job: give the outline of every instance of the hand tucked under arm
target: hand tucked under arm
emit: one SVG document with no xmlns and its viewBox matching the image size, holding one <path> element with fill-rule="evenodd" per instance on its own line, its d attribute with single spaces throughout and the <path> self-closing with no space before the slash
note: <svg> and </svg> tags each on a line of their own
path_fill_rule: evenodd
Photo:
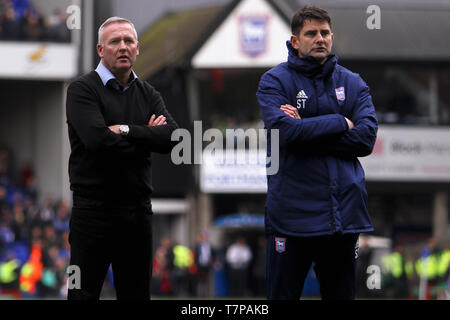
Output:
<svg viewBox="0 0 450 320">
<path fill-rule="evenodd" d="M 281 105 L 280 108 L 285 114 L 295 119 L 301 119 L 301 117 L 299 116 L 297 108 L 294 107 L 288 104 L 284 105 Z"/>
<path fill-rule="evenodd" d="M 170 152 L 174 144 L 171 140 L 171 135 L 174 130 L 178 128 L 178 126 L 171 115 L 166 108 L 161 96 L 156 91 L 152 91 L 149 100 L 151 103 L 150 109 L 152 113 L 147 124 L 143 125 L 129 124 L 130 130 L 127 139 L 134 141 L 147 148 L 152 152 L 165 153 Z"/>
<path fill-rule="evenodd" d="M 150 118 L 148 124 L 148 126 L 157 126 L 167 124 L 166 119 L 166 117 L 162 115 L 158 116 L 155 120 L 155 114 L 153 114 Z"/>
</svg>

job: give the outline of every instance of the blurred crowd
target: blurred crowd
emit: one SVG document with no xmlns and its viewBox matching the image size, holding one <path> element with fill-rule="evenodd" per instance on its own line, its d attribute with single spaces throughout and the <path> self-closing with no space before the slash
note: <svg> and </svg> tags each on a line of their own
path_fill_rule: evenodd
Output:
<svg viewBox="0 0 450 320">
<path fill-rule="evenodd" d="M 0 40 L 19 41 L 39 41 L 62 42 L 70 42 L 71 38 L 70 30 L 66 27 L 66 22 L 68 15 L 66 12 L 56 8 L 51 15 L 45 16 L 27 0 L 0 0 Z"/>
<path fill-rule="evenodd" d="M 376 288 L 374 281 L 376 279 L 370 276 L 374 271 L 370 271 L 369 266 L 373 265 L 373 258 L 376 254 L 376 249 L 369 246 L 366 238 L 360 238 L 360 242 L 357 273 L 357 298 L 409 299 L 432 300 L 450 300 L 450 242 L 445 242 L 439 243 L 435 238 L 431 237 L 426 244 L 412 245 L 395 245 L 393 249 L 381 255 L 378 266 L 380 271 L 379 288 Z"/>
<path fill-rule="evenodd" d="M 69 264 L 70 247 L 68 242 L 70 214 L 70 206 L 64 201 L 45 198 L 40 203 L 33 167 L 27 163 L 21 170 L 14 184 L 11 178 L 9 150 L 0 148 L 0 297 L 25 298 L 65 298 L 67 291 L 67 277 L 66 270 Z M 191 247 L 178 243 L 166 235 L 155 243 L 153 258 L 152 296 L 161 298 L 182 297 L 218 298 L 225 297 L 265 297 L 265 271 L 266 241 L 263 234 L 252 234 L 243 232 L 228 237 L 223 246 L 214 247 L 207 231 L 198 235 L 195 245 Z M 439 243 L 432 237 L 426 245 L 407 246 L 395 245 L 392 250 L 386 249 L 380 254 L 378 248 L 371 246 L 366 237 L 360 237 L 359 256 L 357 262 L 357 298 L 394 299 L 450 299 L 450 242 Z M 318 286 L 314 275 L 311 271 L 305 282 L 304 297 L 319 297 Z M 115 297 L 111 267 L 108 272 L 102 293 L 102 298 Z M 369 267 L 374 265 L 380 269 L 379 279 L 372 277 Z"/>
<path fill-rule="evenodd" d="M 226 246 L 217 249 L 211 245 L 207 231 L 200 233 L 196 243 L 193 248 L 176 243 L 169 237 L 163 237 L 155 253 L 153 262 L 152 295 L 162 297 L 198 297 L 202 298 L 221 297 L 265 297 L 265 283 L 264 279 L 266 242 L 264 237 L 260 236 L 256 245 L 250 246 L 244 236 L 236 236 L 233 242 Z"/>
<path fill-rule="evenodd" d="M 49 297 L 65 297 L 66 272 L 70 253 L 68 240 L 70 213 L 70 208 L 66 202 L 47 198 L 42 203 L 38 203 L 35 175 L 31 166 L 27 164 L 21 171 L 18 185 L 12 182 L 9 172 L 9 152 L 4 149 L 0 151 L 0 295 L 18 298 Z"/>
</svg>

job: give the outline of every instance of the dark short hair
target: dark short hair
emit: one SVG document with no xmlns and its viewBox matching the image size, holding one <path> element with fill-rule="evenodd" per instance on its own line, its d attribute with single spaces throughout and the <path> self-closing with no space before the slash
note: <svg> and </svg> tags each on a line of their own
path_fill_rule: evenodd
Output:
<svg viewBox="0 0 450 320">
<path fill-rule="evenodd" d="M 297 35 L 304 26 L 306 20 L 312 19 L 325 21 L 329 24 L 331 29 L 331 19 L 327 11 L 319 7 L 315 6 L 310 7 L 306 6 L 297 11 L 292 18 L 291 23 L 291 30 L 293 35 Z"/>
</svg>

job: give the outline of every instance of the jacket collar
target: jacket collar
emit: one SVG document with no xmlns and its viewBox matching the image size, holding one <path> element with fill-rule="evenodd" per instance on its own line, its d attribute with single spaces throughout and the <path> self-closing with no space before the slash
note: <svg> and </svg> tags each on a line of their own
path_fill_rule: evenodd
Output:
<svg viewBox="0 0 450 320">
<path fill-rule="evenodd" d="M 103 64 L 101 60 L 95 70 L 98 74 L 101 79 L 105 87 L 109 81 L 113 87 L 117 90 L 122 91 L 121 86 L 119 82 L 108 68 Z M 138 78 L 136 74 L 132 69 L 131 72 L 130 77 L 127 84 L 123 90 L 124 91 L 128 89 L 133 83 Z"/>
<path fill-rule="evenodd" d="M 314 58 L 310 56 L 303 58 L 298 57 L 298 51 L 292 47 L 290 40 L 285 43 L 288 49 L 288 66 L 293 69 L 301 73 L 310 78 L 327 78 L 331 75 L 335 68 L 336 62 L 337 64 L 338 57 L 333 54 L 331 54 L 327 57 L 327 61 L 323 64 L 321 64 Z"/>
</svg>

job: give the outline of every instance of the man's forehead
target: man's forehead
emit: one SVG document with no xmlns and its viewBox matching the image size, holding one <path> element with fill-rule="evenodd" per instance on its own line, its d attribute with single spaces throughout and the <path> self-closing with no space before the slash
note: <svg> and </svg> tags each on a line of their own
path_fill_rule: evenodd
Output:
<svg viewBox="0 0 450 320">
<path fill-rule="evenodd" d="M 104 31 L 104 33 L 119 32 L 128 31 L 132 33 L 134 36 L 134 31 L 132 27 L 128 22 L 124 22 L 120 21 L 121 22 L 113 22 L 105 26 Z"/>
<path fill-rule="evenodd" d="M 304 24 L 301 30 L 301 32 L 303 32 L 309 30 L 314 30 L 318 29 L 323 30 L 331 30 L 329 23 L 325 20 L 313 19 L 309 19 L 305 20 Z"/>
</svg>

